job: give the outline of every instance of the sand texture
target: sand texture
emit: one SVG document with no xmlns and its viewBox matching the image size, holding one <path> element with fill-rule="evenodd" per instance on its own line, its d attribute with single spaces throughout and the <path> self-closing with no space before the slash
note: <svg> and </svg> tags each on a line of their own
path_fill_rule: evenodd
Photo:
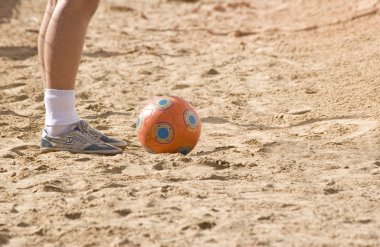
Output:
<svg viewBox="0 0 380 247">
<path fill-rule="evenodd" d="M 0 0 L 0 246 L 226 246 L 380 246 L 380 1 L 368 0 L 244 0 L 128 0 L 103 0 L 89 30 L 77 83 L 77 103 L 80 116 L 105 133 L 126 139 L 129 145 L 122 155 L 106 156 L 59 153 L 40 153 L 38 145 L 44 121 L 43 90 L 37 55 L 38 30 L 45 6 L 44 0 Z M 154 96 L 171 94 L 183 97 L 193 104 L 204 122 L 199 146 L 189 156 L 148 154 L 139 144 L 135 132 L 135 120 L 145 103 Z"/>
</svg>

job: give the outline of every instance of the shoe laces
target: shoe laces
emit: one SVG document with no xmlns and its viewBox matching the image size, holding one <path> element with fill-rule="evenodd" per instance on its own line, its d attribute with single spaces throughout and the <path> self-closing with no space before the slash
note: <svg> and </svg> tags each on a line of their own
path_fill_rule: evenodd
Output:
<svg viewBox="0 0 380 247">
<path fill-rule="evenodd" d="M 82 120 L 81 120 L 79 124 L 79 128 L 83 134 L 86 134 L 90 140 L 98 144 L 105 144 L 95 136 L 88 130 L 90 130 L 90 126 L 89 125 L 86 121 Z"/>
</svg>

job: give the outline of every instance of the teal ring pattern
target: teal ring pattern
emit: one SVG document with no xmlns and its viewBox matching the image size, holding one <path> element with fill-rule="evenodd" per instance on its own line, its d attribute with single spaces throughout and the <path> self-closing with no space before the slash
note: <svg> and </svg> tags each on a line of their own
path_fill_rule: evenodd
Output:
<svg viewBox="0 0 380 247">
<path fill-rule="evenodd" d="M 157 108 L 161 110 L 165 110 L 169 108 L 173 105 L 173 101 L 170 98 L 166 97 L 164 98 L 160 98 L 156 100 L 155 104 Z"/>
<path fill-rule="evenodd" d="M 194 111 L 190 110 L 186 110 L 184 113 L 184 119 L 186 126 L 190 128 L 191 129 L 196 129 L 198 126 L 198 118 Z"/>
<path fill-rule="evenodd" d="M 173 140 L 174 136 L 174 130 L 172 126 L 170 124 L 166 123 L 159 123 L 155 126 L 154 131 L 154 137 L 156 141 L 162 144 L 167 144 L 171 142 Z"/>
</svg>

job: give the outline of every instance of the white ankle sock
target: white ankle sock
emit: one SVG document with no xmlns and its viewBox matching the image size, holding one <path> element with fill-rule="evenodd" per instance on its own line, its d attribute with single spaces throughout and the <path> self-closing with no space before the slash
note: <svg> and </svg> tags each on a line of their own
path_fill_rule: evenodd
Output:
<svg viewBox="0 0 380 247">
<path fill-rule="evenodd" d="M 71 125 L 59 125 L 53 126 L 45 125 L 45 129 L 46 133 L 50 136 L 55 137 L 59 136 L 69 131 L 74 124 L 69 124 Z"/>
<path fill-rule="evenodd" d="M 48 135 L 54 136 L 58 136 L 68 131 L 73 124 L 80 121 L 75 105 L 75 90 L 64 90 L 46 89 L 45 92 L 45 97 L 44 97 L 46 113 L 45 120 L 45 130 Z"/>
</svg>

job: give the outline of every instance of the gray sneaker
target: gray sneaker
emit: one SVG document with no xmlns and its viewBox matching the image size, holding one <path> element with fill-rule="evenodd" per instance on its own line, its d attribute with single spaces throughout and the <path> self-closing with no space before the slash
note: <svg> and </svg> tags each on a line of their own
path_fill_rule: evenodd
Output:
<svg viewBox="0 0 380 247">
<path fill-rule="evenodd" d="M 68 151 L 74 153 L 104 154 L 119 154 L 123 152 L 121 149 L 108 144 L 100 140 L 89 132 L 85 125 L 81 121 L 76 124 L 66 133 L 58 137 L 54 137 L 50 136 L 44 130 L 43 132 L 41 141 L 40 146 L 42 151 Z"/>
<path fill-rule="evenodd" d="M 126 141 L 110 137 L 105 135 L 99 131 L 91 127 L 86 121 L 82 120 L 79 123 L 82 127 L 84 129 L 98 139 L 104 142 L 113 146 L 121 148 L 125 148 L 127 146 L 127 142 Z"/>
</svg>

